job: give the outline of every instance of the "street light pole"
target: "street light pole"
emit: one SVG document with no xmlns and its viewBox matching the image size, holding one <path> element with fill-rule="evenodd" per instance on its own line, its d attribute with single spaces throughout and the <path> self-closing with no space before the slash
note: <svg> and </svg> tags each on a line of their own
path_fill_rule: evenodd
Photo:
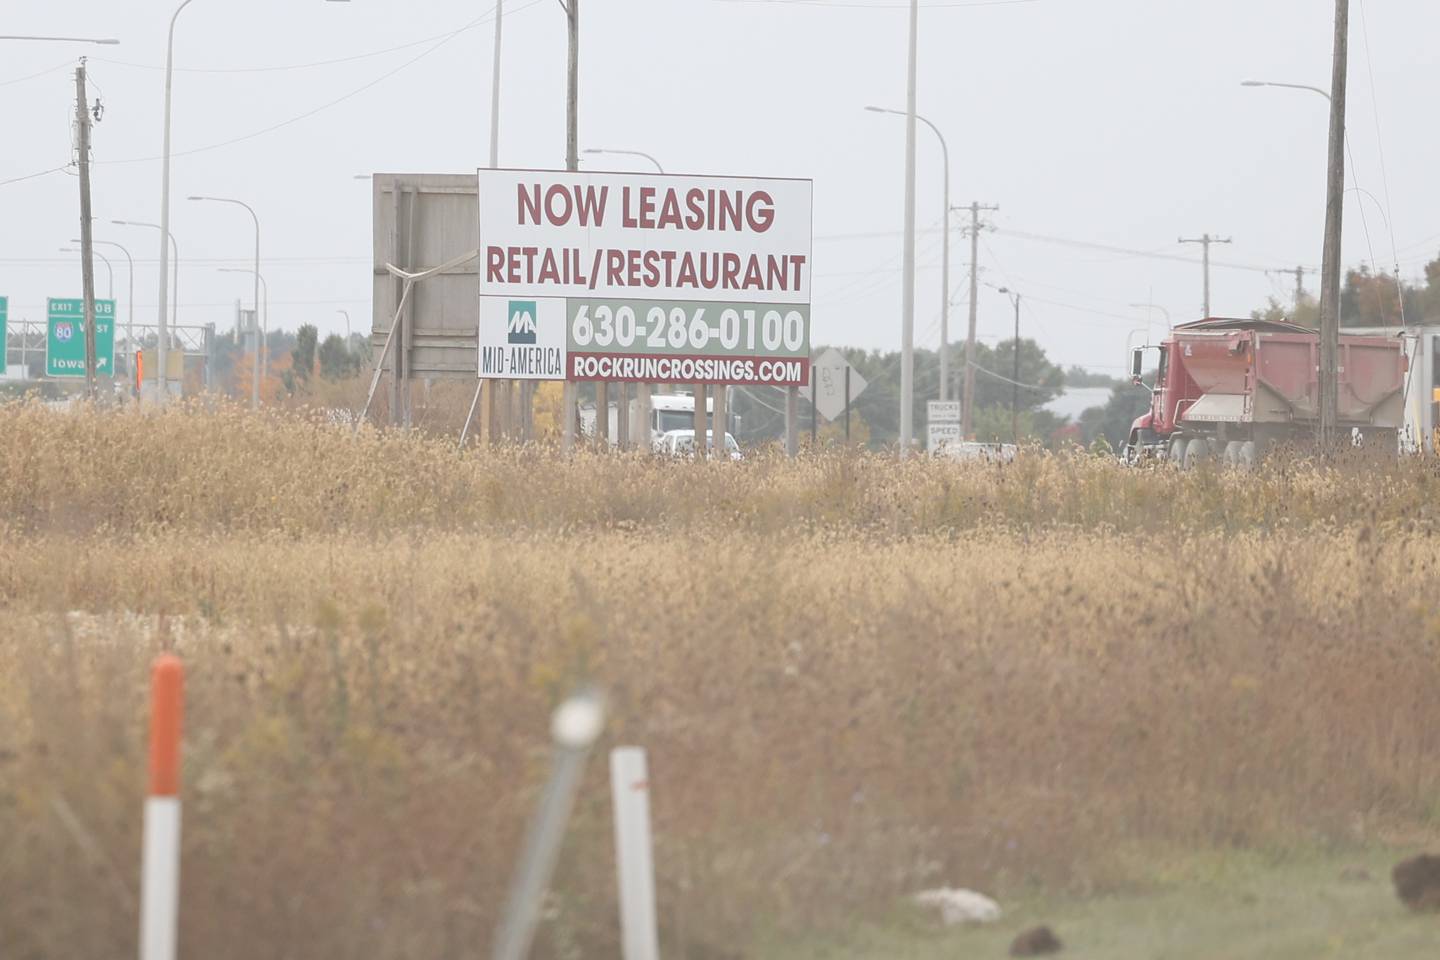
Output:
<svg viewBox="0 0 1440 960">
<path fill-rule="evenodd" d="M 163 406 L 168 396 L 166 309 L 167 285 L 169 266 L 166 238 L 169 234 L 171 157 L 171 123 L 174 37 L 176 22 L 180 14 L 193 0 L 182 0 L 172 16 L 168 31 L 165 77 L 162 168 L 162 190 L 159 228 L 161 232 L 160 246 L 158 320 L 159 332 L 157 354 L 160 387 L 157 402 Z"/>
<path fill-rule="evenodd" d="M 636 156 L 641 157 L 653 164 L 659 173 L 664 175 L 665 171 L 657 159 L 648 153 L 636 150 L 620 149 L 588 148 L 582 152 L 588 155 L 598 155 L 602 154 Z"/>
<path fill-rule="evenodd" d="M 218 268 L 218 272 L 253 274 L 256 282 L 263 291 L 264 323 L 261 323 L 260 302 L 257 298 L 255 324 L 256 322 L 256 346 L 252 384 L 252 409 L 258 409 L 263 368 L 266 364 L 267 356 L 266 337 L 268 333 L 268 284 L 258 270 L 239 268 Z"/>
<path fill-rule="evenodd" d="M 99 39 L 93 38 L 42 36 L 0 35 L 0 41 L 28 41 L 51 42 L 69 42 L 102 45 L 118 45 L 121 41 L 111 38 L 103 38 Z"/>
<path fill-rule="evenodd" d="M 1271 87 L 1304 90 L 1316 93 L 1328 100 L 1332 99 L 1331 95 L 1321 88 L 1311 85 L 1282 82 L 1263 81 L 1248 79 L 1241 81 L 1241 86 L 1252 87 Z"/>
<path fill-rule="evenodd" d="M 1319 352 L 1319 440 L 1323 449 L 1333 442 L 1338 425 L 1338 367 L 1340 312 L 1341 234 L 1343 224 L 1345 123 L 1348 64 L 1348 24 L 1349 0 L 1336 0 L 1331 93 L 1312 85 L 1270 81 L 1244 80 L 1241 85 L 1249 87 L 1274 87 L 1309 91 L 1324 97 L 1330 104 L 1329 138 L 1327 152 L 1327 185 L 1326 216 L 1321 270 Z"/>
<path fill-rule="evenodd" d="M 578 71 L 579 49 L 579 0 L 559 0 L 567 18 L 568 53 L 567 60 L 567 102 L 566 169 L 574 173 L 579 167 L 578 144 Z M 577 404 L 578 396 L 577 384 L 567 377 L 563 387 L 561 422 L 562 451 L 568 454 L 573 450 L 575 442 Z"/>
<path fill-rule="evenodd" d="M 107 268 L 108 280 L 108 296 L 113 302 L 114 296 L 114 287 L 113 268 L 111 262 L 102 254 L 97 251 L 92 254 L 97 257 L 104 263 Z M 83 251 L 79 248 L 61 247 L 58 252 L 67 253 L 74 253 L 83 255 Z"/>
<path fill-rule="evenodd" d="M 928 119 L 917 114 L 916 119 L 926 124 L 936 135 L 942 151 L 943 168 L 942 284 L 941 319 L 941 340 L 939 356 L 939 400 L 947 400 L 949 391 L 948 320 L 950 300 L 949 272 L 950 262 L 949 246 L 950 236 L 949 217 L 950 207 L 948 146 L 938 127 Z M 904 112 L 873 106 L 866 106 L 867 111 L 904 116 Z"/>
<path fill-rule="evenodd" d="M 179 266 L 178 245 L 173 234 L 166 231 L 173 256 L 174 267 L 171 280 L 171 302 L 170 309 L 171 326 L 178 325 L 178 280 Z M 151 223 L 122 220 L 113 220 L 113 225 L 140 227 L 151 229 L 160 229 L 159 225 Z M 159 328 L 159 333 L 163 334 L 167 331 L 163 322 Z"/>
<path fill-rule="evenodd" d="M 904 229 L 902 279 L 902 350 L 901 374 L 900 455 L 902 459 L 909 455 L 913 437 L 913 354 L 915 247 L 915 152 L 916 130 L 916 73 L 918 17 L 918 0 L 910 0 L 909 10 L 904 195 Z"/>
<path fill-rule="evenodd" d="M 492 69 L 492 94 L 491 101 L 489 166 L 493 169 L 498 167 L 498 152 L 501 64 L 501 50 L 503 11 L 503 0 L 496 0 L 493 62 Z"/>
<path fill-rule="evenodd" d="M 344 316 L 346 328 L 346 337 L 347 351 L 349 348 L 349 342 L 351 335 L 351 321 L 348 311 L 341 309 L 336 312 Z"/>
<path fill-rule="evenodd" d="M 133 333 L 134 291 L 134 272 L 133 259 L 127 248 L 115 242 L 95 240 L 91 242 L 95 245 L 102 245 L 114 247 L 120 250 L 126 258 L 128 266 L 128 290 L 126 335 L 127 353 L 127 371 L 133 375 L 134 369 L 133 352 L 134 348 Z M 71 243 L 80 243 L 77 239 Z"/>
<path fill-rule="evenodd" d="M 1006 294 L 1012 298 L 1014 307 L 1014 323 L 1012 393 L 1012 441 L 1018 448 L 1018 413 L 1020 378 L 1020 320 L 1021 294 L 1017 291 L 1012 291 L 1005 287 L 1000 287 L 998 292 Z"/>
<path fill-rule="evenodd" d="M 257 334 L 254 365 L 255 373 L 252 394 L 252 410 L 258 409 L 259 403 L 261 351 L 262 347 L 259 335 L 260 289 L 260 265 L 261 233 L 258 215 L 250 205 L 237 199 L 205 196 L 189 196 L 189 201 L 226 203 L 243 207 L 252 217 L 255 229 L 253 306 L 255 311 Z"/>
<path fill-rule="evenodd" d="M 1153 311 L 1158 310 L 1163 314 L 1165 321 L 1165 328 L 1167 332 L 1171 327 L 1171 316 L 1168 309 L 1152 302 L 1147 302 L 1143 303 L 1133 303 L 1128 305 L 1133 309 L 1145 309 L 1147 314 L 1146 318 L 1147 322 L 1147 326 L 1144 331 L 1146 335 L 1147 343 L 1150 335 L 1151 315 Z M 1127 341 L 1127 350 L 1129 345 Z"/>
</svg>

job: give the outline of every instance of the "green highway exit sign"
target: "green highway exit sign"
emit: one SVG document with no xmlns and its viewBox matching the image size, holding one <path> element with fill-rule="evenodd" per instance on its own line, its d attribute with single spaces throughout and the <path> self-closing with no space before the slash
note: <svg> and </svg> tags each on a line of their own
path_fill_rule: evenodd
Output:
<svg viewBox="0 0 1440 960">
<path fill-rule="evenodd" d="M 80 299 L 52 299 L 48 300 L 48 324 L 46 362 L 46 375 L 50 377 L 84 377 L 86 373 L 86 355 L 83 325 L 84 313 L 84 301 Z M 114 369 L 114 300 L 95 300 L 95 340 L 97 376 L 111 376 Z"/>
</svg>

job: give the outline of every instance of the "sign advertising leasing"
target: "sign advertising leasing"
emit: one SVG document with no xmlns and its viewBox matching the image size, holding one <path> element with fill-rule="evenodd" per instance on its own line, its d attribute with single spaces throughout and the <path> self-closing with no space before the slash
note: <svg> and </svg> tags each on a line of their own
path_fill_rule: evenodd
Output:
<svg viewBox="0 0 1440 960">
<path fill-rule="evenodd" d="M 84 330 L 84 301 L 80 299 L 58 299 L 50 298 L 48 304 L 46 376 L 63 378 L 86 376 L 86 354 Z M 113 374 L 114 335 L 114 300 L 95 300 L 95 319 L 96 373 L 102 377 Z"/>
<path fill-rule="evenodd" d="M 479 173 L 479 376 L 483 378 L 790 385 L 808 384 L 810 362 L 811 181 L 646 174 L 481 169 Z"/>
</svg>

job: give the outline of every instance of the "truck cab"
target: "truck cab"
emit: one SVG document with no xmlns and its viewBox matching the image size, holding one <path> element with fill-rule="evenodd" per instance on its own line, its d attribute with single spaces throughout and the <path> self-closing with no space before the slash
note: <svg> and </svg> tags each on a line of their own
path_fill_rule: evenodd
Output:
<svg viewBox="0 0 1440 960">
<path fill-rule="evenodd" d="M 652 449 L 660 452 L 666 434 L 672 431 L 694 429 L 695 399 L 693 395 L 685 394 L 656 395 L 651 398 L 650 432 Z M 713 411 L 713 399 L 707 396 L 706 402 L 707 424 Z"/>
</svg>

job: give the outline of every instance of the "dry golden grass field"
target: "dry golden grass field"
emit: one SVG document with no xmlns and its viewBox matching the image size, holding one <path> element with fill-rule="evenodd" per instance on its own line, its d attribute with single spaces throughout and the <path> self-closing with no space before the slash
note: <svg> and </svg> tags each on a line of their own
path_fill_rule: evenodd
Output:
<svg viewBox="0 0 1440 960">
<path fill-rule="evenodd" d="M 187 662 L 181 955 L 205 959 L 482 956 L 548 759 L 547 715 L 559 698 L 586 680 L 608 691 L 612 715 L 601 745 L 644 744 L 650 755 L 662 939 L 667 957 L 762 956 L 763 946 L 886 916 L 901 895 L 929 885 L 971 886 L 999 897 L 1086 897 L 1145 889 L 1175 856 L 1343 857 L 1440 839 L 1440 468 L 1434 460 L 1274 461 L 1253 475 L 1132 469 L 1083 455 L 1032 454 L 1004 467 L 840 454 L 715 465 L 484 448 L 457 455 L 452 440 L 336 428 L 302 416 L 188 409 L 152 416 L 0 406 L 0 813 L 0 956 L 25 960 L 133 955 L 149 661 L 170 648 Z M 594 756 L 576 809 L 536 951 L 545 958 L 617 957 L 609 797 L 602 755 Z"/>
</svg>

